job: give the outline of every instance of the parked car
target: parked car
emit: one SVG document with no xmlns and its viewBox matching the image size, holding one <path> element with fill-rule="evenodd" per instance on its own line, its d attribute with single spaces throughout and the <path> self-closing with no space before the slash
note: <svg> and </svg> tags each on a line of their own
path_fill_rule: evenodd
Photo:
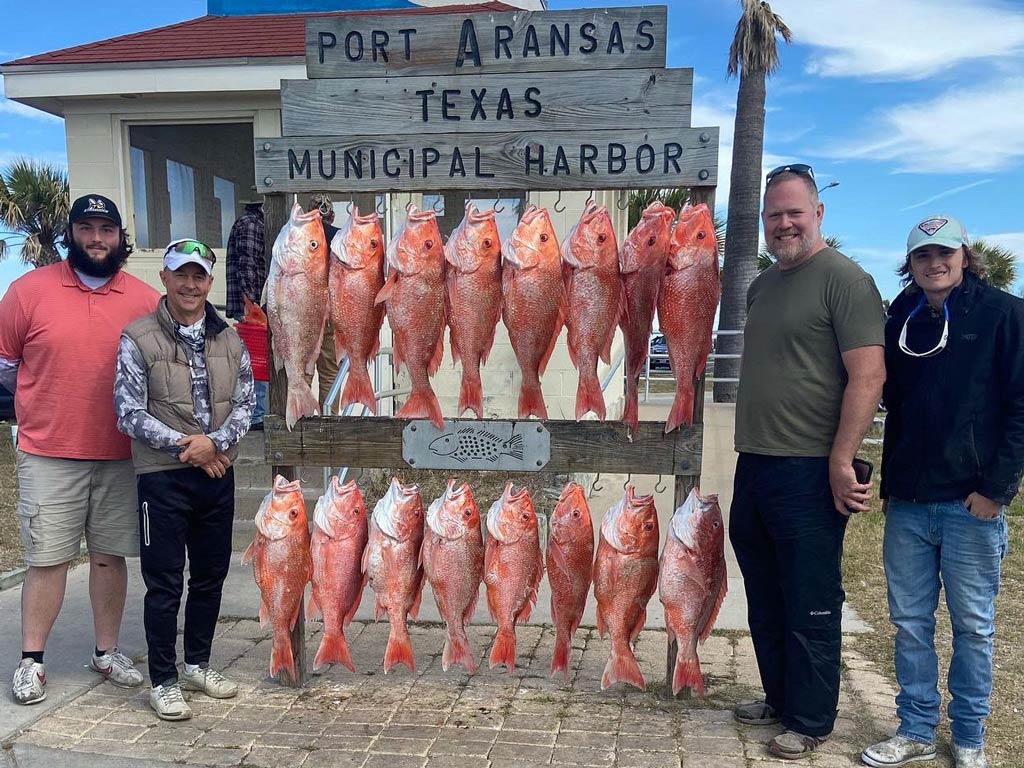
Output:
<svg viewBox="0 0 1024 768">
<path fill-rule="evenodd" d="M 14 404 L 14 395 L 4 387 L 0 385 L 0 420 L 14 421 L 16 418 Z"/>
<path fill-rule="evenodd" d="M 670 370 L 670 364 L 667 357 L 668 351 L 667 343 L 664 335 L 656 335 L 652 337 L 649 347 L 650 356 L 650 366 L 651 370 L 667 371 Z M 666 357 L 658 357 L 658 355 L 666 355 Z"/>
</svg>

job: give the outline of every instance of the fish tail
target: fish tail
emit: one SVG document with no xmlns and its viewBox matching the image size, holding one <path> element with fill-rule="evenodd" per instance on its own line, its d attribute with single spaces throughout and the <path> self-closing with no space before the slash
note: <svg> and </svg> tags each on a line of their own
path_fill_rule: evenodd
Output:
<svg viewBox="0 0 1024 768">
<path fill-rule="evenodd" d="M 575 417 L 578 422 L 587 413 L 592 411 L 603 421 L 606 415 L 606 407 L 599 380 L 596 376 L 586 376 L 580 375 L 576 399 Z"/>
<path fill-rule="evenodd" d="M 453 664 L 461 664 L 471 673 L 475 673 L 477 668 L 475 657 L 470 647 L 468 637 L 464 629 L 449 626 L 442 654 L 442 670 L 447 671 Z"/>
<path fill-rule="evenodd" d="M 529 384 L 524 381 L 522 385 L 518 406 L 518 417 L 522 419 L 530 416 L 535 415 L 542 419 L 547 419 L 548 415 L 542 392 L 540 381 Z"/>
<path fill-rule="evenodd" d="M 283 670 L 289 671 L 293 679 L 296 677 L 295 665 L 291 647 L 290 634 L 287 632 L 275 632 L 273 640 L 272 652 L 270 666 L 270 676 L 275 677 Z"/>
<path fill-rule="evenodd" d="M 346 639 L 343 633 L 331 634 L 324 633 L 323 637 L 314 661 L 314 670 L 318 671 L 330 664 L 340 663 L 351 671 L 355 672 L 354 666 Z"/>
<path fill-rule="evenodd" d="M 684 688 L 689 688 L 695 690 L 698 696 L 704 697 L 705 693 L 704 679 L 701 671 L 698 657 L 688 649 L 684 647 L 683 643 L 679 643 L 678 651 L 675 661 L 675 667 L 672 681 L 673 695 L 677 695 Z"/>
<path fill-rule="evenodd" d="M 343 392 L 339 409 L 340 413 L 349 405 L 355 403 L 363 403 L 368 409 L 371 414 L 376 414 L 376 398 L 371 380 L 365 366 L 361 364 L 351 366 Z"/>
<path fill-rule="evenodd" d="M 319 414 L 319 402 L 309 386 L 305 381 L 301 379 L 297 381 L 289 380 L 287 393 L 286 422 L 287 427 L 290 431 L 295 423 L 301 418 Z"/>
<path fill-rule="evenodd" d="M 556 628 L 556 634 L 550 672 L 550 676 L 554 677 L 558 672 L 562 672 L 565 683 L 568 684 L 569 680 L 569 664 L 571 649 L 571 634 L 561 628 Z"/>
<path fill-rule="evenodd" d="M 493 669 L 503 663 L 510 674 L 514 672 L 516 656 L 516 637 L 514 629 L 504 628 L 499 628 L 496 635 L 489 661 L 489 667 Z"/>
<path fill-rule="evenodd" d="M 613 643 L 611 654 L 604 671 L 601 682 L 601 689 L 605 690 L 613 684 L 619 682 L 628 683 L 641 690 L 646 690 L 646 682 L 635 656 L 628 643 Z"/>
<path fill-rule="evenodd" d="M 400 418 L 428 418 L 439 429 L 444 429 L 444 421 L 440 405 L 435 394 L 431 388 L 412 392 L 396 415 Z"/>
<path fill-rule="evenodd" d="M 692 423 L 695 395 L 694 387 L 692 382 L 688 383 L 684 379 L 680 379 L 678 383 L 675 398 L 665 428 L 666 435 L 681 425 Z"/>
<path fill-rule="evenodd" d="M 471 366 L 464 366 L 463 370 L 458 407 L 458 413 L 460 417 L 467 409 L 471 409 L 479 419 L 483 419 L 482 394 L 482 383 L 479 371 Z"/>
<path fill-rule="evenodd" d="M 401 621 L 391 621 L 389 638 L 384 659 L 384 672 L 388 673 L 396 664 L 405 664 L 411 672 L 415 672 L 415 663 L 413 650 L 409 633 L 403 617 Z"/>
</svg>

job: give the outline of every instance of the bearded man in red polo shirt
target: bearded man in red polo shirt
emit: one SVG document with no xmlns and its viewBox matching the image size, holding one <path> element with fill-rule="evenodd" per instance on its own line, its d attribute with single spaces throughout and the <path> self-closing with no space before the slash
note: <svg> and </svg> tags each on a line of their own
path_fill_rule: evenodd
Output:
<svg viewBox="0 0 1024 768">
<path fill-rule="evenodd" d="M 0 382 L 15 392 L 15 405 L 19 422 L 17 460 L 19 488 L 18 513 L 28 569 L 22 593 L 22 659 L 14 674 L 12 690 L 16 702 L 30 705 L 46 698 L 43 651 L 64 599 L 68 566 L 79 554 L 83 533 L 88 546 L 90 565 L 89 589 L 94 621 L 95 648 L 88 666 L 122 688 L 142 685 L 142 675 L 116 646 L 128 587 L 125 557 L 139 556 L 137 496 L 129 439 L 117 430 L 113 399 L 114 372 L 120 333 L 128 323 L 153 311 L 161 294 L 122 269 L 132 249 L 115 203 L 94 193 L 76 199 L 72 206 L 64 240 L 68 259 L 34 270 L 15 281 L 0 302 Z"/>
</svg>

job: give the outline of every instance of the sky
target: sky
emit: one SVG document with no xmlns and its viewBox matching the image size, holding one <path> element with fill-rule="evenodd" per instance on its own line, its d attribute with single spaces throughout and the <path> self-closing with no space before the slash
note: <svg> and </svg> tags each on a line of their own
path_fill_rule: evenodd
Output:
<svg viewBox="0 0 1024 768">
<path fill-rule="evenodd" d="M 900 291 L 895 271 L 904 255 L 907 234 L 918 221 L 934 214 L 955 215 L 972 235 L 1012 249 L 1021 261 L 1017 292 L 1024 283 L 1024 5 L 1014 0 L 872 0 L 777 0 L 772 6 L 794 32 L 792 45 L 780 45 L 781 68 L 768 82 L 763 169 L 794 161 L 813 165 L 819 185 L 839 184 L 821 193 L 826 208 L 823 232 L 839 237 L 845 251 L 873 275 L 885 299 Z M 669 0 L 668 66 L 695 68 L 693 126 L 721 126 L 718 211 L 726 213 L 737 83 L 726 75 L 728 51 L 740 8 L 738 0 Z M 46 3 L 20 4 L 18 32 L 0 39 L 0 61 L 150 28 L 204 15 L 206 1 L 184 0 L 169 4 L 115 1 L 87 4 L 55 0 Z M 0 168 L 21 155 L 61 163 L 65 161 L 63 121 L 0 97 Z M 25 268 L 10 256 L 0 264 L 0 294 Z M 550 0 L 550 8 L 583 7 L 574 0 Z"/>
</svg>

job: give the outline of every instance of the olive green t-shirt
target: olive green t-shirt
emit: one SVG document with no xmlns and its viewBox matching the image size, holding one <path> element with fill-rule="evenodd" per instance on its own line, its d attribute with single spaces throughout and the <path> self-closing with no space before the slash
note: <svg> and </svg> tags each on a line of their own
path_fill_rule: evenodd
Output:
<svg viewBox="0 0 1024 768">
<path fill-rule="evenodd" d="M 774 265 L 753 280 L 747 295 L 748 312 L 737 401 L 735 443 L 736 451 L 775 456 L 828 456 L 839 423 L 842 398 L 848 380 L 841 353 L 863 346 L 884 345 L 884 314 L 880 296 L 871 276 L 851 260 L 833 248 L 825 248 L 794 269 L 783 271 Z"/>
</svg>

